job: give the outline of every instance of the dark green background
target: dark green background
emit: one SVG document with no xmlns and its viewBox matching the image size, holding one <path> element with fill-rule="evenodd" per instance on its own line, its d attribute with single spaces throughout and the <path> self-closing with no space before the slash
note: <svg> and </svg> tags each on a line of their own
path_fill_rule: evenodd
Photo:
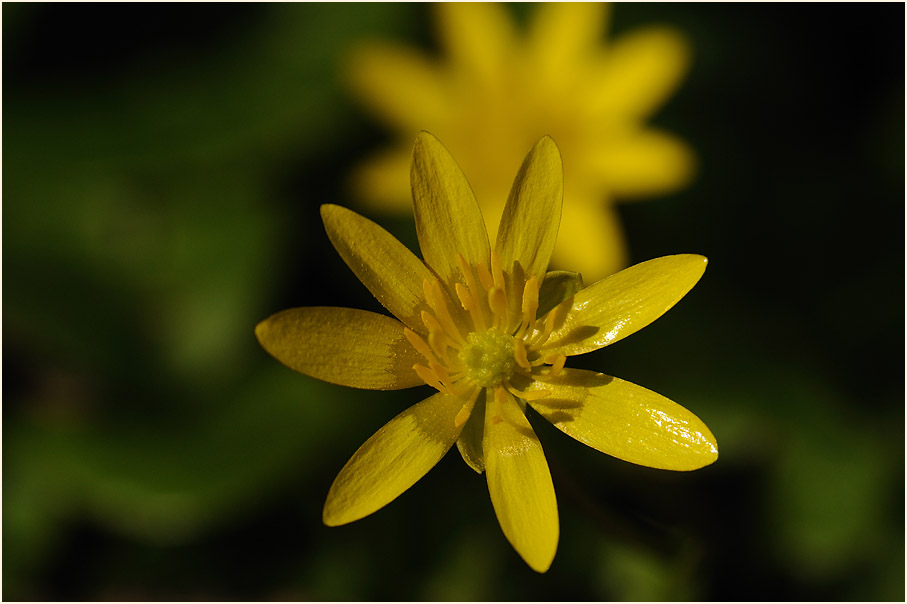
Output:
<svg viewBox="0 0 907 604">
<path fill-rule="evenodd" d="M 365 37 L 396 38 L 434 53 L 435 38 L 427 5 L 90 5 L 3 4 L 3 599 L 368 599 L 599 600 L 603 599 L 904 600 L 904 5 L 879 5 L 619 5 L 614 12 L 615 33 L 658 21 L 675 24 L 689 34 L 696 54 L 692 73 L 655 122 L 687 139 L 698 151 L 702 167 L 695 185 L 673 196 L 621 207 L 634 262 L 681 251 L 706 254 L 711 262 L 703 280 L 674 310 L 638 335 L 572 362 L 647 386 L 687 406 L 706 421 L 720 442 L 718 463 L 689 475 L 630 466 L 581 446 L 533 416 L 553 473 L 561 517 L 561 547 L 548 575 L 536 575 L 512 551 L 497 526 L 484 482 L 453 453 L 393 505 L 341 529 L 321 526 L 321 505 L 336 471 L 371 433 L 430 389 L 384 393 L 355 391 L 318 382 L 284 369 L 259 348 L 251 331 L 258 320 L 290 306 L 333 305 L 379 309 L 329 246 L 317 212 L 323 202 L 355 207 L 344 181 L 353 166 L 392 136 L 364 114 L 339 82 L 339 63 L 350 43 Z M 378 218 L 412 247 L 415 241 L 411 220 Z M 512 8 L 521 20 L 531 6 Z"/>
</svg>

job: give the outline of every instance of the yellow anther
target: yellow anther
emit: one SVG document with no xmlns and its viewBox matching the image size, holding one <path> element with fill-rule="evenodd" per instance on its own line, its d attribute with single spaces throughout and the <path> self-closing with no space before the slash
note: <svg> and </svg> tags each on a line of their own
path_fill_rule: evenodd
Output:
<svg viewBox="0 0 907 604">
<path fill-rule="evenodd" d="M 492 275 L 494 279 L 494 284 L 503 289 L 505 285 L 501 264 L 500 258 L 496 251 L 492 251 L 491 256 L 491 265 Z"/>
<path fill-rule="evenodd" d="M 527 401 L 533 401 L 548 397 L 553 393 L 549 390 L 539 390 L 519 391 L 509 384 L 506 385 L 508 391 L 515 396 Z"/>
<path fill-rule="evenodd" d="M 521 338 L 525 333 L 529 326 L 535 322 L 536 315 L 538 308 L 539 282 L 537 276 L 532 275 L 526 282 L 524 287 L 521 307 L 522 319 L 520 327 L 515 337 Z"/>
<path fill-rule="evenodd" d="M 431 299 L 434 303 L 431 306 L 439 322 L 443 327 L 449 337 L 456 343 L 462 345 L 464 341 L 458 329 L 449 312 L 447 301 L 447 296 L 442 287 L 441 283 L 437 280 L 430 281 L 426 289 L 425 282 L 429 281 L 427 278 L 423 284 L 423 288 L 431 291 Z"/>
<path fill-rule="evenodd" d="M 466 422 L 471 414 L 475 402 L 482 389 L 473 387 L 475 388 L 467 401 L 460 410 L 456 416 L 454 421 L 456 429 L 462 427 Z"/>
<path fill-rule="evenodd" d="M 430 361 L 435 359 L 428 345 L 420 336 L 408 328 L 404 326 L 404 335 L 414 348 L 423 356 Z"/>
<path fill-rule="evenodd" d="M 413 369 L 422 380 L 428 385 L 436 389 L 440 392 L 449 393 L 448 389 L 444 387 L 436 375 L 431 369 L 419 364 L 413 365 Z"/>
<path fill-rule="evenodd" d="M 524 341 L 518 337 L 514 341 L 514 359 L 521 368 L 531 372 L 532 367 L 529 362 L 528 357 L 528 353 Z"/>
<path fill-rule="evenodd" d="M 565 364 L 566 358 L 565 354 L 556 354 L 547 356 L 544 362 L 552 364 L 548 375 L 551 377 L 557 377 L 563 369 Z"/>
<path fill-rule="evenodd" d="M 477 265 L 477 270 L 479 279 L 484 289 L 487 290 L 491 289 L 494 285 L 494 280 L 486 265 L 480 261 Z"/>
<path fill-rule="evenodd" d="M 422 320 L 429 332 L 442 332 L 443 334 L 444 329 L 441 325 L 439 321 L 430 313 L 425 310 L 421 311 L 421 316 Z"/>
<path fill-rule="evenodd" d="M 462 283 L 457 283 L 455 287 L 457 295 L 464 309 L 469 312 L 473 322 L 475 330 L 484 330 L 486 327 L 483 314 L 478 305 L 478 301 L 473 295 L 470 289 Z"/>
<path fill-rule="evenodd" d="M 447 337 L 443 332 L 434 330 L 429 330 L 428 341 L 431 348 L 434 351 L 438 358 L 443 359 L 446 363 L 448 360 L 447 349 L 449 345 L 449 341 Z"/>
<path fill-rule="evenodd" d="M 508 393 L 504 387 L 498 386 L 494 392 L 494 401 L 493 414 L 490 420 L 492 424 L 499 424 L 503 419 L 503 406 L 507 399 Z"/>
<path fill-rule="evenodd" d="M 507 324 L 508 311 L 507 304 L 507 298 L 503 288 L 494 285 L 488 292 L 488 296 L 489 306 L 494 317 L 494 326 L 497 327 Z"/>
<path fill-rule="evenodd" d="M 568 298 L 549 312 L 546 317 L 543 331 L 539 333 L 537 337 L 533 338 L 532 344 L 535 349 L 541 348 L 548 340 L 554 329 L 556 323 L 564 320 L 572 305 L 572 298 Z"/>
</svg>

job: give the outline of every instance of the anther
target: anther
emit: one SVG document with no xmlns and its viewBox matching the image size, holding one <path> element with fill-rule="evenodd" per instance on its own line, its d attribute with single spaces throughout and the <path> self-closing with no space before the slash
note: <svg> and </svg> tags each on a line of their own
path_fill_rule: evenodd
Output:
<svg viewBox="0 0 907 604">
<path fill-rule="evenodd" d="M 528 353 L 524 341 L 518 337 L 514 341 L 514 359 L 521 368 L 531 372 L 532 368 L 528 359 Z"/>
</svg>

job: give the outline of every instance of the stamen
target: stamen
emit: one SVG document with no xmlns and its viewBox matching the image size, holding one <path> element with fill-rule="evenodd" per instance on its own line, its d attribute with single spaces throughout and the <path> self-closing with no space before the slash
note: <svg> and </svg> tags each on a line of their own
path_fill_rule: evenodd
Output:
<svg viewBox="0 0 907 604">
<path fill-rule="evenodd" d="M 442 384 L 435 373 L 431 369 L 419 364 L 415 364 L 412 368 L 423 381 L 428 385 L 443 393 L 451 393 Z"/>
<path fill-rule="evenodd" d="M 429 302 L 435 302 L 431 306 L 440 324 L 443 325 L 445 331 L 454 341 L 462 346 L 465 342 L 460 334 L 458 329 L 450 314 L 446 301 L 447 297 L 442 288 L 441 284 L 438 280 L 434 280 L 429 283 L 428 288 L 423 282 L 423 289 L 431 291 L 432 297 Z"/>
<path fill-rule="evenodd" d="M 549 355 L 544 362 L 552 364 L 548 375 L 551 377 L 557 377 L 563 369 L 565 364 L 566 358 L 565 354 L 557 354 L 553 355 Z"/>
<path fill-rule="evenodd" d="M 505 284 L 501 264 L 500 258 L 496 251 L 492 251 L 491 256 L 491 269 L 494 280 L 494 284 L 502 289 L 505 289 Z"/>
<path fill-rule="evenodd" d="M 478 306 L 478 301 L 473 295 L 469 288 L 461 283 L 456 283 L 455 288 L 463 308 L 469 312 L 473 322 L 475 330 L 482 330 L 486 329 L 484 318 L 482 313 Z"/>
<path fill-rule="evenodd" d="M 504 289 L 495 285 L 488 292 L 488 296 L 489 306 L 494 316 L 494 327 L 499 327 L 507 324 L 508 311 L 507 298 Z"/>
<path fill-rule="evenodd" d="M 520 327 L 515 337 L 522 338 L 528 327 L 535 322 L 535 316 L 538 309 L 539 284 L 537 276 L 532 275 L 526 282 L 524 287 L 521 310 L 522 314 L 522 319 Z"/>
<path fill-rule="evenodd" d="M 485 290 L 491 289 L 494 285 L 494 280 L 486 265 L 482 262 L 477 263 L 477 270 L 479 279 L 481 283 Z"/>
<path fill-rule="evenodd" d="M 531 345 L 536 349 L 540 348 L 546 343 L 554 329 L 555 322 L 562 320 L 572 305 L 571 298 L 567 298 L 569 299 L 563 302 L 550 311 L 546 317 L 543 331 L 539 333 L 537 337 L 533 338 Z"/>
<path fill-rule="evenodd" d="M 495 388 L 494 397 L 494 413 L 491 419 L 491 424 L 499 424 L 503 419 L 503 404 L 506 402 L 508 393 L 504 387 L 499 386 Z"/>
<path fill-rule="evenodd" d="M 549 390 L 540 390 L 520 391 L 516 390 L 513 386 L 508 383 L 504 385 L 510 393 L 517 397 L 527 401 L 533 401 L 548 397 L 553 393 Z"/>
<path fill-rule="evenodd" d="M 524 341 L 518 337 L 515 339 L 514 354 L 514 358 L 518 365 L 528 371 L 531 372 L 532 367 L 529 362 L 528 357 L 528 353 Z"/>
<path fill-rule="evenodd" d="M 469 418 L 475 402 L 482 389 L 474 386 L 474 390 L 467 401 L 460 410 L 454 419 L 455 427 L 459 428 L 463 426 Z"/>
<path fill-rule="evenodd" d="M 449 362 L 449 357 L 447 351 L 449 341 L 446 335 L 441 331 L 429 330 L 428 340 L 431 347 L 439 357 L 445 361 L 445 363 Z"/>
<path fill-rule="evenodd" d="M 436 360 L 433 355 L 429 347 L 420 336 L 408 328 L 404 326 L 404 335 L 414 348 L 423 356 L 430 361 Z"/>
</svg>

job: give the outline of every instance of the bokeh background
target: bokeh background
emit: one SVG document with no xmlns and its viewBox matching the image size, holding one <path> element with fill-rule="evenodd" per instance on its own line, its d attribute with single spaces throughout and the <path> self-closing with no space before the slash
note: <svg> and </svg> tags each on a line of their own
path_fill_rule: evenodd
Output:
<svg viewBox="0 0 907 604">
<path fill-rule="evenodd" d="M 350 45 L 366 38 L 389 39 L 437 52 L 429 4 L 92 5 L 3 3 L 3 599 L 458 600 L 904 600 L 904 5 L 620 4 L 612 14 L 614 35 L 648 23 L 669 23 L 687 32 L 694 50 L 694 65 L 682 87 L 652 122 L 688 140 L 699 156 L 698 179 L 684 191 L 620 208 L 633 263 L 669 253 L 697 252 L 711 259 L 705 278 L 675 309 L 641 332 L 578 363 L 644 385 L 685 405 L 706 421 L 719 441 L 721 459 L 702 471 L 683 475 L 637 467 L 606 457 L 534 420 L 552 470 L 562 520 L 559 552 L 548 575 L 536 575 L 513 552 L 497 526 L 484 482 L 452 452 L 416 486 L 382 511 L 349 526 L 329 529 L 321 525 L 321 505 L 335 474 L 359 445 L 394 414 L 428 394 L 428 389 L 387 393 L 354 391 L 321 383 L 287 370 L 260 349 L 251 330 L 259 319 L 291 306 L 332 305 L 379 309 L 329 246 L 317 210 L 325 201 L 356 207 L 347 178 L 356 163 L 389 141 L 393 133 L 369 117 L 344 85 L 340 70 Z M 411 220 L 371 215 L 415 248 Z M 533 9 L 522 4 L 508 8 L 519 22 Z"/>
</svg>

